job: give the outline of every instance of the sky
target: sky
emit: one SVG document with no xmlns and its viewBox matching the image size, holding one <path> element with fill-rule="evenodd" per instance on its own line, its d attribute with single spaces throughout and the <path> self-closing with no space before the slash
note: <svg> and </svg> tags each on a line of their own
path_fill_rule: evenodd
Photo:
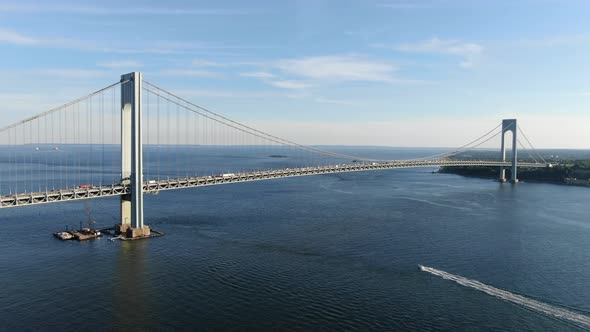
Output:
<svg viewBox="0 0 590 332">
<path fill-rule="evenodd" d="M 511 0 L 507 1 L 451 0 L 220 1 L 20 1 L 0 1 L 0 125 L 6 125 L 72 100 L 117 81 L 123 73 L 143 71 L 144 78 L 194 102 L 238 121 L 303 144 L 457 147 L 493 128 L 505 118 L 518 118 L 520 126 L 537 148 L 590 148 L 590 0 Z"/>
</svg>

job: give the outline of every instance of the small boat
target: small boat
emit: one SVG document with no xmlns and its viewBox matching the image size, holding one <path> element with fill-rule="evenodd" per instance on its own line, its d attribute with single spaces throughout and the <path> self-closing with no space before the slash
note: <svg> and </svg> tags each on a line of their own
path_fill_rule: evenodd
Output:
<svg viewBox="0 0 590 332">
<path fill-rule="evenodd" d="M 61 232 L 56 232 L 55 231 L 54 236 L 61 240 L 70 240 L 74 238 L 74 237 L 71 233 L 63 231 Z"/>
<path fill-rule="evenodd" d="M 122 235 L 118 235 L 118 236 L 110 238 L 109 240 L 111 241 L 120 240 L 124 238 L 124 236 Z"/>
</svg>

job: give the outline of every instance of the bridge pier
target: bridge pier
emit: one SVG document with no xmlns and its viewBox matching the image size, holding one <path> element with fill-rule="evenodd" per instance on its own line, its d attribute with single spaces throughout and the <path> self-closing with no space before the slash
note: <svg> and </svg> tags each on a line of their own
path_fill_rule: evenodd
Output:
<svg viewBox="0 0 590 332">
<path fill-rule="evenodd" d="M 518 183 L 517 172 L 517 119 L 504 119 L 502 122 L 501 145 L 501 161 L 505 163 L 506 159 L 505 133 L 509 131 L 512 133 L 512 147 L 511 174 L 510 183 Z M 506 175 L 504 166 L 500 166 L 499 182 L 507 182 Z"/>
<path fill-rule="evenodd" d="M 143 167 L 142 138 L 142 112 L 141 108 L 142 84 L 142 74 L 138 71 L 121 76 L 121 157 L 122 155 L 121 183 L 130 187 L 130 193 L 125 195 L 121 196 L 121 224 L 116 226 L 117 233 L 124 234 L 130 238 L 145 237 L 150 235 L 150 228 L 143 223 L 143 176 L 142 171 Z"/>
</svg>

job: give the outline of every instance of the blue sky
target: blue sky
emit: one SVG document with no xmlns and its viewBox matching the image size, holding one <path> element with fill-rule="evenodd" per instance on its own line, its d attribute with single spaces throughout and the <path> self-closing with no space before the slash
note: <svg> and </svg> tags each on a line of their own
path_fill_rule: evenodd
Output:
<svg viewBox="0 0 590 332">
<path fill-rule="evenodd" d="M 458 146 L 495 126 L 502 118 L 516 117 L 538 147 L 590 148 L 590 0 L 461 1 L 446 0 L 314 1 L 81 1 L 71 2 L 57 1 L 0 1 L 0 112 L 4 125 L 45 110 L 117 81 L 120 75 L 132 71 L 142 71 L 147 79 L 198 103 L 238 120 L 306 144 L 365 144 L 395 146 Z"/>
</svg>

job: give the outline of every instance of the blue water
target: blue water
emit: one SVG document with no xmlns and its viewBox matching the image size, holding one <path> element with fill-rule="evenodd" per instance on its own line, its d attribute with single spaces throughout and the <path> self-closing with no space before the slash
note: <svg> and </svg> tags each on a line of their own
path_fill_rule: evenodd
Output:
<svg viewBox="0 0 590 332">
<path fill-rule="evenodd" d="M 559 320 L 419 270 L 418 263 L 581 314 L 590 316 L 590 189 L 537 183 L 505 184 L 447 174 L 432 174 L 433 169 L 407 169 L 313 176 L 163 192 L 145 197 L 146 223 L 168 235 L 145 241 L 113 242 L 103 238 L 85 243 L 57 241 L 50 233 L 86 219 L 83 201 L 0 210 L 0 320 L 5 330 L 176 330 L 422 330 L 492 330 L 507 331 L 582 330 L 571 322 Z M 106 198 L 87 201 L 93 218 L 101 227 L 117 223 L 119 216 L 117 198 Z M 373 153 L 410 157 L 425 151 L 390 150 Z M 255 163 L 289 163 L 289 159 L 271 160 L 261 154 Z M 217 157 L 231 165 L 237 158 L 222 155 Z"/>
</svg>

